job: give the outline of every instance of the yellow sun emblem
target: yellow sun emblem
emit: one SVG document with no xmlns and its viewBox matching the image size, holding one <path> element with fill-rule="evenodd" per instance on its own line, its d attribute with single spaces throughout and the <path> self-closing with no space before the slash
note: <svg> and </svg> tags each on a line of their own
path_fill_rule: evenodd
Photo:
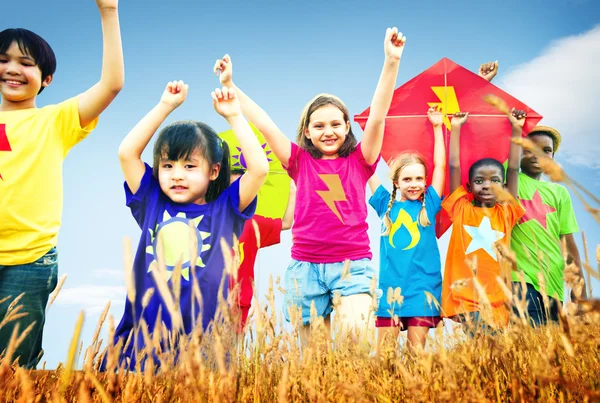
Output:
<svg viewBox="0 0 600 403">
<path fill-rule="evenodd" d="M 180 261 L 181 265 L 181 275 L 185 280 L 189 281 L 190 268 L 194 259 L 194 266 L 201 267 L 206 267 L 200 255 L 211 248 L 211 244 L 205 244 L 204 240 L 208 238 L 211 234 L 207 232 L 199 231 L 197 227 L 204 217 L 204 215 L 191 219 L 186 218 L 185 213 L 181 212 L 172 218 L 166 210 L 163 216 L 163 221 L 156 226 L 155 230 L 149 229 L 151 237 L 151 244 L 146 247 L 146 253 L 151 254 L 155 259 L 149 264 L 148 273 L 158 267 L 158 261 L 163 261 L 166 267 L 166 281 L 171 279 L 175 267 Z M 194 257 L 190 256 L 192 242 L 196 242 L 198 246 L 198 256 Z M 192 229 L 190 222 L 194 224 Z"/>
</svg>

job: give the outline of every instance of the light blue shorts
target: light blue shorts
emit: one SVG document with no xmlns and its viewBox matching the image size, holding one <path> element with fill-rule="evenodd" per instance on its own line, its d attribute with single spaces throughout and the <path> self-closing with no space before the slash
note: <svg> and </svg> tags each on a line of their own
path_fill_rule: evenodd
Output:
<svg viewBox="0 0 600 403">
<path fill-rule="evenodd" d="M 375 271 L 369 258 L 350 261 L 349 275 L 342 279 L 342 274 L 345 262 L 333 263 L 311 263 L 292 259 L 286 271 L 285 280 L 284 315 L 287 321 L 290 321 L 289 308 L 302 309 L 302 321 L 305 325 L 310 323 L 310 311 L 311 305 L 314 301 L 317 315 L 325 317 L 331 313 L 333 306 L 332 302 L 334 293 L 337 292 L 341 297 L 364 293 L 370 294 L 372 280 L 375 276 Z"/>
</svg>

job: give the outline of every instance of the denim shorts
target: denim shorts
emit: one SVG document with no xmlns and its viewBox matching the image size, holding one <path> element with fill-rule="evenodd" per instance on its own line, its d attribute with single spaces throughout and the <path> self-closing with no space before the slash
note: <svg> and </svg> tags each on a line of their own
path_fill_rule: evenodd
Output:
<svg viewBox="0 0 600 403">
<path fill-rule="evenodd" d="M 545 305 L 542 295 L 532 284 L 526 283 L 525 298 L 527 305 L 527 313 L 530 324 L 535 327 L 545 325 L 549 322 L 559 323 L 560 301 L 552 297 L 548 297 L 548 306 Z M 517 301 L 520 301 L 523 297 L 523 289 L 521 283 L 517 282 L 513 282 L 513 292 Z M 519 315 L 518 309 L 513 305 L 513 311 L 515 315 Z"/>
<path fill-rule="evenodd" d="M 285 280 L 284 315 L 287 321 L 290 321 L 290 309 L 301 309 L 303 325 L 310 324 L 310 309 L 313 302 L 318 316 L 325 317 L 331 313 L 333 308 L 332 302 L 334 293 L 338 293 L 341 297 L 364 293 L 371 294 L 371 286 L 375 273 L 371 260 L 366 258 L 351 261 L 348 273 L 342 278 L 344 267 L 344 262 L 328 263 L 311 263 L 292 259 L 286 271 Z"/>
<path fill-rule="evenodd" d="M 25 293 L 16 305 L 23 305 L 19 312 L 28 313 L 24 317 L 10 322 L 0 329 L 0 353 L 8 347 L 15 325 L 19 323 L 19 334 L 34 322 L 32 329 L 13 354 L 12 361 L 19 357 L 19 365 L 29 369 L 35 368 L 43 354 L 42 346 L 43 330 L 45 319 L 45 311 L 50 293 L 56 288 L 58 273 L 58 255 L 55 247 L 48 252 L 35 262 L 27 264 L 10 266 L 0 266 L 0 300 L 9 297 L 6 301 L 0 304 L 0 322 L 5 318 L 9 306 L 13 300 L 21 294 Z"/>
</svg>

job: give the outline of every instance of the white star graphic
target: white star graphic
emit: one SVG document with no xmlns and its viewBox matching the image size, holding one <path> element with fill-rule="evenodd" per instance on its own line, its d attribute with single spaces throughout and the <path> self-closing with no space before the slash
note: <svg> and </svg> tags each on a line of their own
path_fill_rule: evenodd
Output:
<svg viewBox="0 0 600 403">
<path fill-rule="evenodd" d="M 489 217 L 485 216 L 478 227 L 473 226 L 463 225 L 465 230 L 472 238 L 465 253 L 467 255 L 480 249 L 485 250 L 493 259 L 497 261 L 497 257 L 492 245 L 506 235 L 502 232 L 498 231 L 492 229 Z"/>
</svg>

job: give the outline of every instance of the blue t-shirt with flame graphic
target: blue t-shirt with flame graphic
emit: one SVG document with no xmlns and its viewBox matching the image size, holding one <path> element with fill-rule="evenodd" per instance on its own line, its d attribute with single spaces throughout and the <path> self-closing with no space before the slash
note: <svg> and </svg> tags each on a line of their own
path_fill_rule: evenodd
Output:
<svg viewBox="0 0 600 403">
<path fill-rule="evenodd" d="M 422 201 L 394 201 L 390 210 L 391 228 L 388 234 L 380 236 L 380 267 L 378 293 L 380 295 L 377 316 L 381 318 L 429 316 L 434 317 L 440 315 L 441 287 L 442 283 L 440 256 L 435 231 L 435 219 L 441 208 L 441 198 L 430 185 L 425 192 L 425 206 L 431 225 L 424 227 L 418 224 L 418 217 L 422 207 Z M 373 207 L 382 221 L 386 213 L 392 195 L 383 186 L 379 186 L 369 200 L 369 204 Z M 394 290 L 399 287 L 401 289 L 402 303 L 396 301 L 388 302 L 388 288 Z M 386 230 L 382 223 L 382 233 Z"/>
</svg>

